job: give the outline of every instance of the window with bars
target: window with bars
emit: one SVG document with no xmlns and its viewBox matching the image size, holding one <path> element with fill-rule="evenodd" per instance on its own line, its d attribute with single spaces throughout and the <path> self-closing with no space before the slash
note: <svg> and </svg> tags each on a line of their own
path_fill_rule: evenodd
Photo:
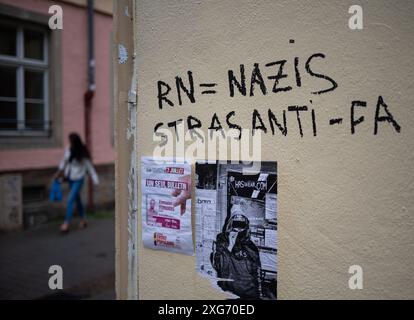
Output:
<svg viewBox="0 0 414 320">
<path fill-rule="evenodd" d="M 0 21 L 0 28 L 0 135 L 12 135 L 17 133 L 38 134 L 43 134 L 48 133 L 50 129 L 48 96 L 49 92 L 48 80 L 49 74 L 48 41 L 48 30 L 40 26 L 23 23 L 15 23 L 12 21 Z"/>
</svg>

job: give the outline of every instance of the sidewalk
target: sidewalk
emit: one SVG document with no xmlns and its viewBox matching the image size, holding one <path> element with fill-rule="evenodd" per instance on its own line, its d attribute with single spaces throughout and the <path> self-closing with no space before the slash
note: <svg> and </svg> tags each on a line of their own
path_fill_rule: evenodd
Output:
<svg viewBox="0 0 414 320">
<path fill-rule="evenodd" d="M 114 241 L 114 218 L 102 218 L 98 219 L 90 219 L 88 228 L 78 231 L 75 222 L 69 234 L 63 235 L 58 232 L 59 224 L 53 223 L 43 226 L 38 229 L 0 235 L 0 299 L 115 299 L 114 284 L 114 260 L 115 254 Z M 63 290 L 50 290 L 48 286 L 49 277 L 48 270 L 51 265 L 60 265 L 63 270 Z"/>
</svg>

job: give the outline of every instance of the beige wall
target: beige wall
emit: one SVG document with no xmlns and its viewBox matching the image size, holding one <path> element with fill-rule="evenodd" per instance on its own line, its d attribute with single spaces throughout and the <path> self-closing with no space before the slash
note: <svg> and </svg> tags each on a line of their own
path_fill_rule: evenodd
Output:
<svg viewBox="0 0 414 320">
<path fill-rule="evenodd" d="M 414 3 L 410 1 L 363 1 L 364 30 L 353 31 L 348 28 L 348 8 L 354 1 L 161 1 L 146 0 L 137 2 L 135 27 L 138 64 L 138 87 L 137 156 L 151 155 L 156 144 L 152 139 L 154 125 L 160 121 L 167 122 L 193 115 L 202 121 L 204 129 L 208 127 L 215 111 L 225 127 L 225 116 L 231 110 L 237 111 L 233 121 L 250 129 L 253 108 L 261 113 L 269 130 L 267 111 L 270 107 L 279 118 L 288 105 L 306 105 L 315 110 L 317 118 L 317 137 L 313 135 L 310 111 L 302 114 L 303 138 L 299 135 L 295 112 L 287 112 L 288 136 L 265 134 L 262 141 L 262 160 L 278 160 L 279 186 L 279 257 L 278 294 L 280 299 L 361 298 L 414 298 L 414 115 L 412 111 L 414 89 L 412 54 L 414 50 Z M 195 257 L 143 249 L 140 240 L 142 227 L 138 225 L 139 298 L 144 299 L 208 299 L 224 297 L 195 272 Z M 257 85 L 254 97 L 242 97 L 238 92 L 230 99 L 227 87 L 227 69 L 238 70 L 239 64 L 245 64 L 248 89 L 253 63 L 259 63 L 264 78 L 275 73 L 264 64 L 282 59 L 287 59 L 286 71 L 288 78 L 281 80 L 280 85 L 293 85 L 291 92 L 271 93 L 271 80 L 266 80 L 268 94 L 263 97 Z M 185 96 L 183 105 L 158 109 L 157 80 L 169 82 L 174 90 L 174 76 L 179 75 L 185 77 L 188 70 L 193 72 L 195 82 L 218 82 L 218 93 L 212 96 L 196 94 L 196 103 L 190 104 Z M 308 76 L 304 67 L 306 59 L 314 53 L 324 53 L 326 58 L 312 61 L 312 70 L 332 77 L 339 85 L 333 92 L 319 95 L 309 94 L 313 90 L 329 87 L 329 82 Z M 373 134 L 376 103 L 381 94 L 402 130 L 398 134 L 390 123 L 380 122 L 377 136 Z M 348 289 L 348 267 L 355 264 L 361 265 L 364 271 L 364 290 Z M 367 108 L 356 108 L 356 117 L 365 116 L 365 121 L 357 126 L 352 136 L 350 126 L 350 108 L 352 100 L 367 100 Z M 299 57 L 299 69 L 302 75 L 302 87 L 296 88 L 293 64 L 294 57 Z M 330 127 L 329 119 L 342 116 L 343 124 Z"/>
</svg>

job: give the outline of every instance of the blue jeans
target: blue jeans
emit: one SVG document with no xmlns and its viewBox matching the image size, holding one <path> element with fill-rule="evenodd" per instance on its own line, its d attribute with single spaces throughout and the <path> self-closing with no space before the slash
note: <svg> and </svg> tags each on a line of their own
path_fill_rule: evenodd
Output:
<svg viewBox="0 0 414 320">
<path fill-rule="evenodd" d="M 84 182 L 84 178 L 82 178 L 78 180 L 69 180 L 70 191 L 67 202 L 67 207 L 65 219 L 65 222 L 69 222 L 71 219 L 73 215 L 73 211 L 74 203 L 76 202 L 77 209 L 80 216 L 82 219 L 85 216 L 84 207 L 82 203 L 81 196 L 80 192 Z"/>
</svg>

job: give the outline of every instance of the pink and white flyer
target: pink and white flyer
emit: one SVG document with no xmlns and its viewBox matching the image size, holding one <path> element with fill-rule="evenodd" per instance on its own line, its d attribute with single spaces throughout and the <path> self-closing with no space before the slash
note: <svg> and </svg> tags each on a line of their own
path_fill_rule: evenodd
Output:
<svg viewBox="0 0 414 320">
<path fill-rule="evenodd" d="M 145 247 L 157 250 L 162 250 L 190 255 L 194 255 L 191 219 L 191 164 L 182 160 L 174 160 L 157 158 L 141 157 L 141 184 L 142 196 L 141 200 L 142 226 L 142 240 Z"/>
</svg>

